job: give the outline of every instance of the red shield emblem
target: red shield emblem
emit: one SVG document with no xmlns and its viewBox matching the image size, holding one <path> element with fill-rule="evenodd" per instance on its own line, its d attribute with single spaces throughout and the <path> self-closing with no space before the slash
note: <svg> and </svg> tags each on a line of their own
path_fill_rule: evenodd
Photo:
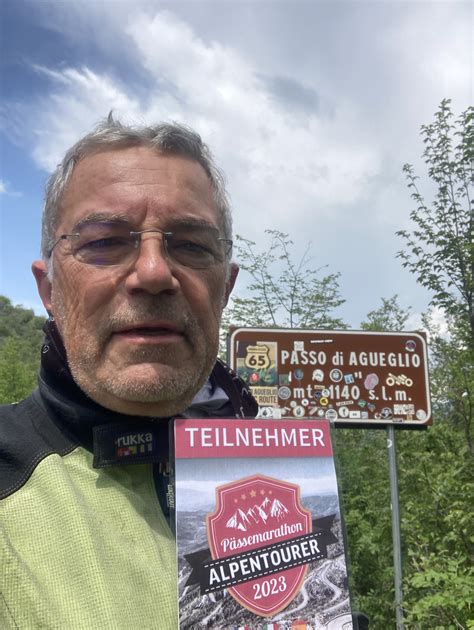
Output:
<svg viewBox="0 0 474 630">
<path fill-rule="evenodd" d="M 299 592 L 308 569 L 308 563 L 315 558 L 316 548 L 311 536 L 312 524 L 311 513 L 300 505 L 299 486 L 262 475 L 254 475 L 216 488 L 216 511 L 207 517 L 207 535 L 212 558 L 222 562 L 213 562 L 210 575 L 210 584 L 221 581 L 228 591 L 241 605 L 257 615 L 270 617 L 287 607 Z"/>
</svg>

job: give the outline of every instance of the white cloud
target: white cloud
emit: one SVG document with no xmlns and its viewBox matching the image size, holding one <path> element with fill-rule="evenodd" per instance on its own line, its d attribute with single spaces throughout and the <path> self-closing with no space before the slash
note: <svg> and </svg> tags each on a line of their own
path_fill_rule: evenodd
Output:
<svg viewBox="0 0 474 630">
<path fill-rule="evenodd" d="M 357 132 L 357 121 L 351 109 L 341 106 L 332 119 L 321 119 L 316 111 L 291 113 L 276 100 L 258 74 L 259 67 L 251 63 L 236 50 L 214 41 L 205 42 L 197 36 L 190 26 L 168 11 L 160 11 L 152 18 L 138 11 L 126 30 L 131 48 L 138 52 L 142 67 L 148 72 L 149 82 L 146 97 L 140 100 L 113 76 L 97 72 L 88 67 L 55 69 L 34 66 L 52 85 L 51 91 L 36 102 L 33 157 L 39 166 L 49 171 L 53 169 L 67 148 L 111 109 L 129 119 L 152 121 L 167 119 L 183 121 L 197 128 L 209 143 L 229 177 L 230 187 L 238 212 L 240 225 L 246 225 L 251 218 L 255 230 L 267 228 L 269 216 L 284 229 L 289 230 L 296 220 L 307 215 L 327 216 L 335 206 L 352 203 L 364 195 L 367 182 L 378 172 L 378 157 L 365 136 Z"/>
<path fill-rule="evenodd" d="M 411 313 L 408 318 L 405 326 L 405 330 L 410 331 L 414 331 L 423 330 L 424 328 L 422 320 L 422 313 L 417 312 L 415 313 Z"/>
<path fill-rule="evenodd" d="M 68 148 L 93 126 L 101 118 L 106 117 L 111 109 L 122 111 L 136 118 L 140 116 L 140 108 L 136 99 L 127 94 L 125 90 L 110 77 L 99 74 L 86 67 L 80 69 L 68 68 L 58 71 L 36 66 L 37 72 L 42 73 L 52 81 L 53 89 L 48 96 L 40 98 L 38 112 L 33 133 L 36 140 L 32 155 L 37 164 L 47 171 L 53 170 Z"/>
<path fill-rule="evenodd" d="M 94 29 L 100 21 L 103 41 L 120 40 L 121 56 L 134 59 L 148 76 L 142 97 L 110 73 L 100 72 L 89 67 L 58 69 L 35 67 L 52 82 L 53 89 L 35 105 L 36 116 L 34 158 L 41 167 L 50 170 L 55 166 L 65 149 L 111 109 L 134 120 L 174 119 L 187 122 L 198 129 L 213 148 L 229 177 L 231 191 L 243 226 L 251 215 L 255 230 L 269 227 L 268 216 L 283 230 L 292 229 L 296 220 L 327 219 L 336 213 L 343 219 L 346 205 L 362 204 L 368 194 L 384 195 L 393 184 L 399 185 L 399 177 L 385 182 L 378 181 L 389 149 L 382 138 L 400 138 L 397 119 L 367 104 L 362 90 L 357 94 L 341 91 L 342 68 L 329 64 L 315 65 L 315 73 L 331 103 L 331 116 L 323 116 L 316 107 L 312 110 L 290 109 L 273 93 L 262 75 L 260 60 L 210 37 L 202 38 L 189 23 L 168 10 L 152 13 L 142 3 L 133 13 L 127 3 L 121 3 L 118 13 L 88 3 L 85 11 L 72 1 L 73 19 L 59 8 L 57 12 L 47 11 L 48 20 L 71 35 L 73 27 L 84 35 L 86 22 Z M 373 58 L 361 60 L 356 49 L 353 56 L 361 69 L 368 63 L 365 71 L 368 79 L 372 66 L 380 75 L 385 53 L 392 65 L 384 68 L 384 77 L 400 80 L 400 69 L 413 62 L 423 10 L 416 8 L 405 19 L 400 12 L 383 34 L 375 32 L 372 39 L 361 39 L 363 53 L 368 54 L 367 41 L 373 42 Z M 462 42 L 452 50 L 440 45 L 435 28 L 415 66 L 423 68 L 424 61 L 433 58 L 438 65 L 462 58 Z M 396 223 L 398 200 L 392 195 L 382 201 L 384 211 L 377 213 L 377 222 Z M 303 90 L 318 89 L 305 61 L 303 74 L 296 65 L 294 76 L 305 76 Z M 344 15 L 350 16 L 354 30 L 360 27 L 361 17 L 350 8 Z M 447 15 L 454 27 L 457 23 L 448 10 L 441 7 L 436 24 Z M 403 120 L 405 110 L 412 111 L 407 98 L 400 106 L 399 117 Z M 345 18 L 341 23 L 342 33 L 354 37 Z M 422 93 L 428 84 L 436 84 L 435 77 L 426 75 Z M 308 57 L 317 53 L 313 43 L 307 42 Z M 324 39 L 323 25 L 315 23 L 315 27 Z M 277 72 L 278 62 L 276 58 L 272 67 Z M 285 57 L 285 47 L 282 43 L 281 57 Z M 273 64 L 264 64 L 268 73 Z M 347 57 L 347 66 L 351 67 L 352 59 Z M 272 35 L 265 33 L 269 44 Z M 353 81 L 348 84 L 350 90 L 354 89 Z"/>
<path fill-rule="evenodd" d="M 401 245 L 392 234 L 407 225 L 411 202 L 400 170 L 404 161 L 414 162 L 419 173 L 417 159 L 422 150 L 418 127 L 430 120 L 442 97 L 452 96 L 456 112 L 465 106 L 469 93 L 469 59 L 468 22 L 462 3 L 296 3 L 249 3 L 244 10 L 229 3 L 180 3 L 173 4 L 173 11 L 157 11 L 148 2 L 126 3 L 81 3 L 71 0 L 67 3 L 38 3 L 42 26 L 54 29 L 80 48 L 91 48 L 88 66 L 65 61 L 59 53 L 57 66 L 33 66 L 45 82 L 42 94 L 27 102 L 9 104 L 5 118 L 11 133 L 31 144 L 35 162 L 49 172 L 69 146 L 112 109 L 126 120 L 153 122 L 173 119 L 193 125 L 210 145 L 227 176 L 234 206 L 236 232 L 260 242 L 264 228 L 275 228 L 290 233 L 297 247 L 311 240 L 316 244 L 316 266 L 329 262 L 331 271 L 343 271 L 344 295 L 361 307 L 353 322 L 360 321 L 378 296 L 398 292 L 419 311 L 425 298 L 393 257 Z"/>
<path fill-rule="evenodd" d="M 426 315 L 428 316 L 429 326 L 435 333 L 435 334 L 445 338 L 449 337 L 449 322 L 444 309 L 435 306 L 430 308 Z M 410 314 L 405 327 L 406 330 L 419 330 L 424 331 L 428 336 L 430 332 L 424 324 L 423 319 L 423 313 L 416 312 Z"/>
<path fill-rule="evenodd" d="M 397 82 L 410 69 L 411 73 L 416 72 L 419 81 L 435 94 L 438 102 L 441 98 L 452 98 L 470 104 L 466 101 L 472 94 L 472 55 L 473 49 L 472 20 L 472 6 L 467 2 L 437 2 L 412 4 L 408 11 L 404 11 L 397 22 L 390 25 L 384 34 L 385 46 L 397 59 L 398 63 L 394 67 Z M 421 103 L 430 104 L 426 93 L 413 89 L 413 105 Z M 427 7 L 429 11 L 429 20 L 426 14 Z M 428 108 L 426 115 L 432 114 Z M 444 38 L 439 36 L 450 34 Z"/>
<path fill-rule="evenodd" d="M 430 312 L 430 322 L 439 335 L 446 338 L 449 334 L 449 323 L 446 316 L 444 309 L 437 307 L 433 307 Z"/>
<path fill-rule="evenodd" d="M 22 193 L 12 190 L 9 184 L 9 183 L 2 179 L 0 179 L 0 195 L 3 195 L 16 198 L 22 196 Z"/>
<path fill-rule="evenodd" d="M 137 17 L 128 30 L 141 54 L 144 65 L 156 80 L 164 79 L 170 85 L 181 107 L 173 111 L 174 116 L 195 126 L 209 142 L 229 176 L 230 186 L 241 223 L 245 224 L 251 218 L 255 231 L 268 227 L 268 217 L 286 229 L 305 214 L 327 215 L 333 206 L 355 201 L 362 194 L 366 180 L 377 172 L 377 156 L 365 139 L 356 132 L 356 122 L 350 110 L 340 110 L 333 120 L 319 120 L 317 113 L 288 112 L 273 99 L 265 84 L 258 76 L 258 67 L 249 62 L 235 50 L 212 41 L 205 43 L 184 23 L 168 12 L 159 12 L 152 21 L 144 16 Z M 162 95 L 156 94 L 152 99 L 154 104 L 146 111 L 146 117 L 151 119 L 163 117 Z"/>
</svg>

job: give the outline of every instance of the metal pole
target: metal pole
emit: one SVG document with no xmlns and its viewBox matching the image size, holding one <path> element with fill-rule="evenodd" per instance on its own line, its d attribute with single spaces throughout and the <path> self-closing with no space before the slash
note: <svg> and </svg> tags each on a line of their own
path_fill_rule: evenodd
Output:
<svg viewBox="0 0 474 630">
<path fill-rule="evenodd" d="M 393 425 L 387 425 L 387 444 L 389 459 L 390 485 L 391 499 L 392 531 L 394 569 L 395 595 L 396 626 L 397 630 L 404 630 L 402 603 L 402 568 L 401 547 L 400 524 L 398 493 L 398 487 L 395 434 Z"/>
</svg>

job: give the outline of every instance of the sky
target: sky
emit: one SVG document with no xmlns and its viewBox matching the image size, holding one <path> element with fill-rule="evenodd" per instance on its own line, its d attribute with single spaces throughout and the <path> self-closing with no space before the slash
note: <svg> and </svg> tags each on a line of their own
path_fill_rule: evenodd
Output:
<svg viewBox="0 0 474 630">
<path fill-rule="evenodd" d="M 340 290 L 346 302 L 333 314 L 354 328 L 386 298 L 398 293 L 400 305 L 413 311 L 407 327 L 419 325 L 419 313 L 426 311 L 430 296 L 395 257 L 404 243 L 394 232 L 412 227 L 409 216 L 413 206 L 402 170 L 404 162 L 413 163 L 428 201 L 433 193 L 421 156 L 423 148 L 419 127 L 430 122 L 442 99 L 449 98 L 457 115 L 473 102 L 473 2 L 456 1 L 329 1 L 217 0 L 184 2 L 88 0 L 1 0 L 0 5 L 1 46 L 0 51 L 0 293 L 40 314 L 44 314 L 29 267 L 39 255 L 44 182 L 70 146 L 112 110 L 124 122 L 143 123 L 174 120 L 194 127 L 209 145 L 226 176 L 234 214 L 234 232 L 257 243 L 262 250 L 269 244 L 265 229 L 277 229 L 291 236 L 295 261 L 310 243 L 315 268 L 327 265 L 323 273 L 340 273 Z M 241 273 L 234 292 L 244 297 L 249 278 Z"/>
</svg>

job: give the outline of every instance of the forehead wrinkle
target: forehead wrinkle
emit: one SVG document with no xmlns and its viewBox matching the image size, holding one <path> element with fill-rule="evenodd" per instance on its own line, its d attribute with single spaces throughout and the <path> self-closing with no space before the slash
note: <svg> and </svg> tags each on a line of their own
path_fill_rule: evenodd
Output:
<svg viewBox="0 0 474 630">
<path fill-rule="evenodd" d="M 75 229 L 92 223 L 111 222 L 125 223 L 129 223 L 129 216 L 125 214 L 116 213 L 98 212 L 93 212 L 82 219 L 75 225 Z"/>
</svg>

